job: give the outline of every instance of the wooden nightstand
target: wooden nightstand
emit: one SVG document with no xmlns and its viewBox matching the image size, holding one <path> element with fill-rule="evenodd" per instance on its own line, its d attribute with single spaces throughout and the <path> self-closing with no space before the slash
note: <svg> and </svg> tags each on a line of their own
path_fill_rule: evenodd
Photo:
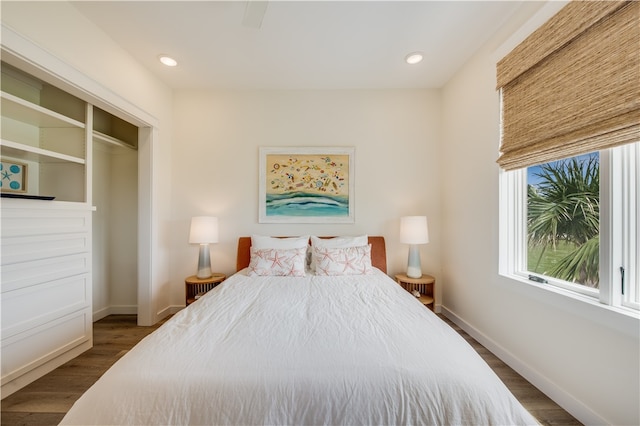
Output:
<svg viewBox="0 0 640 426">
<path fill-rule="evenodd" d="M 411 293 L 413 290 L 417 290 L 421 295 L 419 299 L 423 304 L 433 311 L 434 311 L 435 291 L 435 278 L 432 276 L 423 274 L 420 278 L 411 278 L 404 274 L 398 274 L 394 276 L 396 280 L 403 288 Z"/>
<path fill-rule="evenodd" d="M 219 273 L 213 273 L 212 277 L 201 279 L 194 275 L 185 279 L 185 298 L 186 306 L 192 303 L 203 294 L 215 287 L 226 279 L 226 275 Z"/>
</svg>

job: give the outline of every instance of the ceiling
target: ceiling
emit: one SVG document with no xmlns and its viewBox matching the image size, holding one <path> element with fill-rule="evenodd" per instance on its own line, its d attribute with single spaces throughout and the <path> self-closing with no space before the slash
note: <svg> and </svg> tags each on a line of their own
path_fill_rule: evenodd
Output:
<svg viewBox="0 0 640 426">
<path fill-rule="evenodd" d="M 267 2 L 227 1 L 74 1 L 74 6 L 161 80 L 172 88 L 259 89 L 352 89 L 435 88 L 443 86 L 452 76 L 523 2 L 517 1 L 271 1 Z M 416 65 L 405 64 L 404 57 L 413 50 L 423 52 L 424 60 Z M 158 54 L 168 54 L 178 61 L 178 67 L 168 68 L 158 61 Z M 263 13 L 259 7 L 267 5 Z"/>
</svg>

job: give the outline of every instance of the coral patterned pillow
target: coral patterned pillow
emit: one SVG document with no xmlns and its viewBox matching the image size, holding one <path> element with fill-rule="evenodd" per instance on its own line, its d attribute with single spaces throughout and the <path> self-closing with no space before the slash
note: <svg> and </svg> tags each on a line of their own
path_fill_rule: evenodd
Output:
<svg viewBox="0 0 640 426">
<path fill-rule="evenodd" d="M 372 273 L 371 254 L 371 244 L 365 246 L 342 248 L 332 248 L 314 247 L 314 256 L 316 260 L 316 275 L 329 275 L 333 276 L 340 275 L 360 275 Z"/>
<path fill-rule="evenodd" d="M 300 277 L 305 275 L 306 248 L 286 249 L 256 249 L 251 246 L 250 254 L 251 256 L 248 271 L 248 276 L 295 276 Z"/>
<path fill-rule="evenodd" d="M 316 236 L 311 236 L 311 247 L 326 248 L 342 248 L 366 246 L 368 243 L 368 235 L 362 235 L 360 236 L 344 236 L 328 238 L 320 238 Z M 316 265 L 316 260 L 312 255 L 309 264 L 312 271 L 315 271 Z"/>
</svg>

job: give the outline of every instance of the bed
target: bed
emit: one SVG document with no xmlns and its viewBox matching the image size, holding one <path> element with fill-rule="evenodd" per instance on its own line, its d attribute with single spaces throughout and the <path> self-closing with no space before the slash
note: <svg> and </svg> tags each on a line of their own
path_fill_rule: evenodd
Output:
<svg viewBox="0 0 640 426">
<path fill-rule="evenodd" d="M 335 253 L 362 254 L 363 263 L 371 262 L 361 270 L 355 258 L 336 264 L 346 273 L 330 273 L 318 248 L 312 248 L 316 263 L 312 268 L 307 257 L 302 276 L 276 276 L 259 272 L 259 249 L 252 247 L 251 238 L 241 238 L 238 245 L 237 273 L 174 316 L 115 363 L 73 406 L 61 424 L 108 424 L 167 425 L 173 424 L 270 425 L 390 425 L 413 424 L 462 425 L 502 425 L 537 424 L 482 359 L 456 332 L 386 275 L 386 256 L 383 237 L 366 237 L 370 248 L 325 249 L 336 259 Z"/>
</svg>

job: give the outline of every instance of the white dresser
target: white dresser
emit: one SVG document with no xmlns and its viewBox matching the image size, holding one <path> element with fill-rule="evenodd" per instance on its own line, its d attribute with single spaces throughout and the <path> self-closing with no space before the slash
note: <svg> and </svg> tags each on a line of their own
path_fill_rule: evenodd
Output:
<svg viewBox="0 0 640 426">
<path fill-rule="evenodd" d="M 91 278 L 91 209 L 82 204 L 45 201 L 2 199 L 1 224 L 2 236 L 1 255 L 2 397 L 6 396 L 78 355 L 92 346 Z"/>
</svg>

